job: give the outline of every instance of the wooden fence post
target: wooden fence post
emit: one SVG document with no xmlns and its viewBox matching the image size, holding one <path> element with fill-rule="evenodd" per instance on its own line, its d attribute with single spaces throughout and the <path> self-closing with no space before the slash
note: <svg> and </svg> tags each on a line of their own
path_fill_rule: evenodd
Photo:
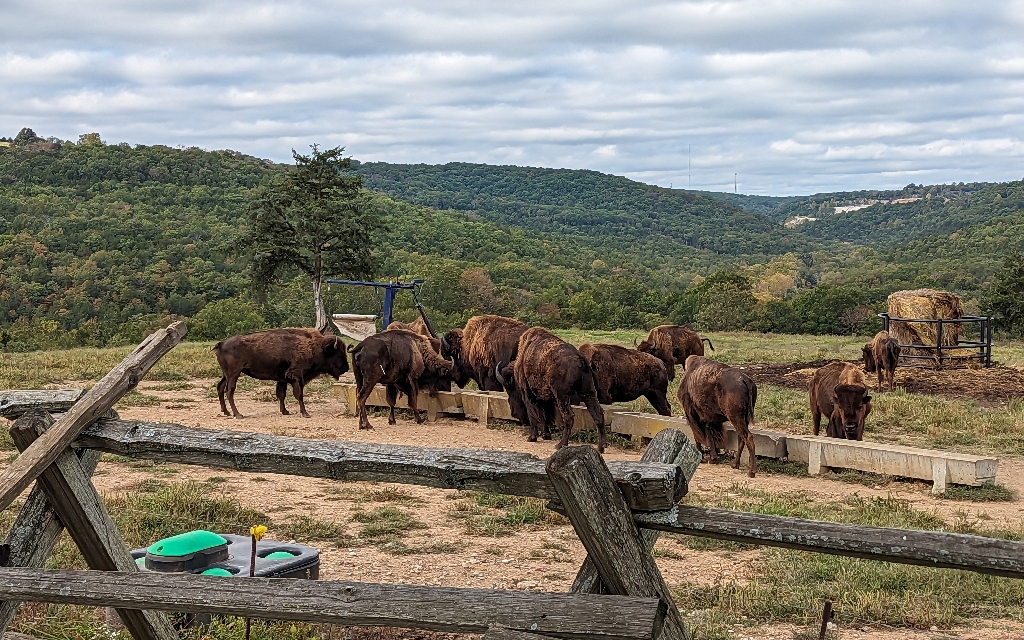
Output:
<svg viewBox="0 0 1024 640">
<path fill-rule="evenodd" d="M 22 453 L 0 476 L 0 509 L 5 509 L 47 468 L 66 450 L 81 431 L 101 417 L 126 393 L 133 389 L 159 359 L 180 342 L 187 330 L 183 322 L 176 322 L 152 334 L 127 357 L 88 391 L 65 413 L 57 421 L 54 426 Z"/>
<path fill-rule="evenodd" d="M 689 640 L 689 634 L 653 557 L 633 520 L 632 515 L 607 466 L 596 450 L 589 446 L 574 446 L 561 449 L 549 458 L 546 468 L 566 513 L 595 566 L 605 588 L 610 594 L 659 598 L 666 614 L 654 637 L 664 640 Z"/>
<path fill-rule="evenodd" d="M 701 459 L 701 453 L 682 432 L 676 429 L 664 429 L 657 434 L 648 445 L 641 459 L 642 462 L 681 463 L 687 483 L 692 477 Z M 597 594 L 605 592 L 595 565 L 589 557 L 584 560 L 572 585 L 571 592 L 578 593 L 592 593 Z M 652 550 L 660 534 L 653 530 L 643 530 L 641 534 L 647 548 Z"/>
<path fill-rule="evenodd" d="M 138 569 L 116 525 L 113 521 L 78 457 L 69 447 L 57 456 L 53 464 L 43 470 L 38 479 L 47 500 L 75 542 L 90 568 L 105 571 L 134 572 Z M 118 615 L 135 640 L 174 640 L 178 635 L 164 614 L 153 611 L 117 609 Z M 18 419 L 11 427 L 12 438 L 20 450 L 25 451 L 54 423 L 51 416 L 44 412 L 30 412 Z"/>
</svg>

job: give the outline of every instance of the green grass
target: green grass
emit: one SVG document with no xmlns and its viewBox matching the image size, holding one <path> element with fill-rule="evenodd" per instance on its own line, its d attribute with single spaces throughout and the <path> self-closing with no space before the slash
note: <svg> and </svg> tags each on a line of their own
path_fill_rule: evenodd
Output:
<svg viewBox="0 0 1024 640">
<path fill-rule="evenodd" d="M 161 403 L 161 399 L 156 396 L 145 394 L 133 389 L 127 392 L 116 404 L 116 408 L 145 407 L 157 406 Z"/>
<path fill-rule="evenodd" d="M 370 540 L 391 539 L 416 529 L 426 529 L 427 525 L 415 519 L 414 515 L 410 512 L 390 505 L 375 508 L 369 511 L 356 511 L 352 516 L 352 520 L 363 525 L 358 533 L 360 538 Z"/>
<path fill-rule="evenodd" d="M 1016 495 L 1014 491 L 1002 485 L 994 483 L 986 483 L 977 487 L 957 485 L 948 485 L 946 491 L 937 497 L 952 500 L 961 500 L 979 502 L 1010 502 L 1016 500 Z"/>
<path fill-rule="evenodd" d="M 822 599 L 831 598 L 840 624 L 878 623 L 902 627 L 947 629 L 973 618 L 1024 620 L 1024 581 L 951 570 L 942 570 L 763 547 L 754 563 L 751 579 L 743 583 L 727 578 L 708 585 L 683 582 L 672 591 L 683 610 L 715 615 L 733 624 L 744 615 L 756 622 L 807 625 L 816 622 Z M 904 499 L 849 497 L 841 501 L 819 502 L 803 492 L 775 494 L 734 485 L 707 495 L 690 495 L 687 503 L 760 513 L 897 528 L 953 531 L 1017 540 L 1024 540 L 1024 527 L 1013 530 L 993 530 L 980 527 L 980 521 L 962 516 L 949 523 L 936 513 L 917 510 Z"/>
<path fill-rule="evenodd" d="M 341 524 L 306 515 L 302 515 L 287 523 L 284 532 L 289 538 L 300 542 L 329 541 L 338 546 L 351 546 L 352 538 Z"/>
<path fill-rule="evenodd" d="M 530 498 L 486 493 L 467 492 L 458 495 L 449 509 L 448 518 L 463 520 L 467 534 L 475 536 L 501 537 L 510 535 L 525 528 L 541 528 L 547 526 L 557 526 L 569 522 L 563 517 L 547 509 L 545 500 Z"/>
</svg>

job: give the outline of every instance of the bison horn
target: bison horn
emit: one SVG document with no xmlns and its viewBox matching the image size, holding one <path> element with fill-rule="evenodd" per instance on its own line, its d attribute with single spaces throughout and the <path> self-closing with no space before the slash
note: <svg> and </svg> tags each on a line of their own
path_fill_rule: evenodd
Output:
<svg viewBox="0 0 1024 640">
<path fill-rule="evenodd" d="M 446 335 L 442 333 L 441 343 L 443 350 L 448 351 L 450 350 L 450 346 L 448 343 L 446 339 Z"/>
<path fill-rule="evenodd" d="M 456 366 L 456 362 L 454 356 L 451 356 L 450 359 L 451 365 L 453 370 L 455 370 Z"/>
<path fill-rule="evenodd" d="M 634 348 L 637 348 L 638 346 L 638 336 L 635 336 L 633 340 L 633 344 Z"/>
<path fill-rule="evenodd" d="M 507 386 L 504 379 L 500 372 L 503 364 L 499 361 L 495 368 L 495 372 L 496 378 L 503 387 Z"/>
</svg>

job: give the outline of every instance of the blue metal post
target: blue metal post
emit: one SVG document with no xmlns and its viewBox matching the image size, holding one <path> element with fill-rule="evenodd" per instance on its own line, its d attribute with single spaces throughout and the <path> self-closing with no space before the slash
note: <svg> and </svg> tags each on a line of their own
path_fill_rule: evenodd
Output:
<svg viewBox="0 0 1024 640">
<path fill-rule="evenodd" d="M 382 315 L 383 313 L 382 324 L 382 330 L 386 330 L 389 325 L 392 321 L 392 314 L 395 295 L 397 288 L 393 286 L 384 286 L 384 297 Z"/>
</svg>

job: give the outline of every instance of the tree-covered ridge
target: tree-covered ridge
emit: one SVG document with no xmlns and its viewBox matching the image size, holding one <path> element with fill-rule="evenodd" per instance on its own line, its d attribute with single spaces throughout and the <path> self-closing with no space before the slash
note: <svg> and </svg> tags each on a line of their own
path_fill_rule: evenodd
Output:
<svg viewBox="0 0 1024 640">
<path fill-rule="evenodd" d="M 824 239 L 832 239 L 884 249 L 904 246 L 910 241 L 936 236 L 943 237 L 957 230 L 979 224 L 991 219 L 1011 215 L 1024 210 L 1024 182 L 1018 181 L 983 186 L 978 190 L 953 199 L 927 195 L 913 202 L 890 204 L 884 203 L 853 211 L 832 214 L 813 222 L 805 223 L 798 228 L 805 234 Z"/>
<path fill-rule="evenodd" d="M 590 245 L 633 257 L 654 268 L 667 259 L 682 259 L 703 265 L 720 264 L 734 258 L 760 260 L 792 251 L 807 252 L 820 245 L 735 206 L 692 192 L 667 189 L 593 171 L 451 163 L 443 165 L 402 165 L 366 162 L 358 167 L 367 187 L 401 200 L 436 208 L 468 211 L 492 221 L 533 230 L 580 236 Z"/>
</svg>

